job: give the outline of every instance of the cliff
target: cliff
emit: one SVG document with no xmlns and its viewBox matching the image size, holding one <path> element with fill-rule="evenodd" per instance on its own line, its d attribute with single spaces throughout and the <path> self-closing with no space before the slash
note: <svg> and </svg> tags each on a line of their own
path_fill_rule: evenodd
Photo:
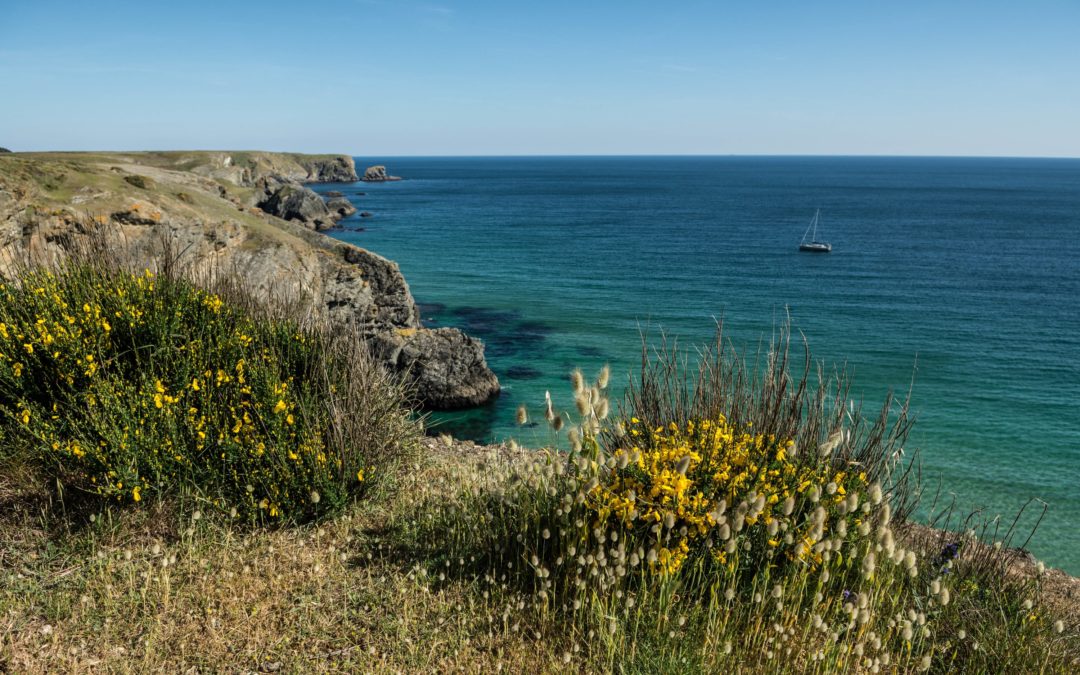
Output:
<svg viewBox="0 0 1080 675">
<path fill-rule="evenodd" d="M 313 230 L 330 227 L 347 209 L 331 209 L 301 182 L 349 182 L 359 180 L 351 157 L 255 152 L 150 152 L 146 153 L 17 153 L 0 155 L 0 275 L 12 276 L 22 260 L 59 261 L 95 231 L 108 237 L 110 246 L 124 247 L 136 264 L 155 267 L 166 239 L 196 274 L 225 270 L 239 274 L 256 296 L 302 301 L 337 322 L 359 324 L 374 350 L 389 369 L 406 372 L 417 382 L 420 402 L 428 408 L 445 409 L 478 405 L 499 392 L 497 380 L 484 361 L 482 343 L 455 330 L 430 331 L 422 327 L 410 290 L 396 263 L 364 249 L 333 240 Z"/>
</svg>

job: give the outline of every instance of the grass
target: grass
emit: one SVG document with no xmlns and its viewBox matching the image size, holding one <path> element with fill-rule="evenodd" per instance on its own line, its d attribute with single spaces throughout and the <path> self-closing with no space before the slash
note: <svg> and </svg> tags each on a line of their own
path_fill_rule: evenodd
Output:
<svg viewBox="0 0 1080 675">
<path fill-rule="evenodd" d="M 847 381 L 814 371 L 810 355 L 795 363 L 785 335 L 754 363 L 724 350 L 722 338 L 689 367 L 677 349 L 644 350 L 640 376 L 617 411 L 607 397 L 607 369 L 590 382 L 574 372 L 572 413 L 548 403 L 540 409 L 555 433 L 566 435 L 571 453 L 476 447 L 446 439 L 415 440 L 415 426 L 401 413 L 407 393 L 366 361 L 358 336 L 330 337 L 289 310 L 259 308 L 232 279 L 202 280 L 202 290 L 166 266 L 153 293 L 171 283 L 159 329 L 140 332 L 144 344 L 190 344 L 192 326 L 219 336 L 209 359 L 236 359 L 235 350 L 285 344 L 266 365 L 264 398 L 250 394 L 259 434 L 273 431 L 280 386 L 294 363 L 306 364 L 296 415 L 334 457 L 355 453 L 383 479 L 367 492 L 347 484 L 325 509 L 264 517 L 253 495 L 254 518 L 233 518 L 215 499 L 233 498 L 240 483 L 201 468 L 160 474 L 139 501 L 84 483 L 90 470 L 21 435 L 23 409 L 45 418 L 53 402 L 66 406 L 58 418 L 87 414 L 80 396 L 98 372 L 61 387 L 52 370 L 29 395 L 8 370 L 2 392 L 7 410 L 0 465 L 0 672 L 239 670 L 273 672 L 954 672 L 1074 672 L 1080 664 L 1080 627 L 1075 600 L 1060 592 L 1065 577 L 1023 562 L 1010 545 L 1019 533 L 977 527 L 953 516 L 951 529 L 931 530 L 905 522 L 913 501 L 915 456 L 901 453 L 910 424 L 905 403 L 890 400 L 869 419 L 847 397 Z M 102 371 L 149 403 L 123 411 L 155 421 L 188 374 L 188 355 L 122 365 L 138 345 L 117 349 L 113 335 L 104 341 L 93 306 L 88 314 Z M 54 282 L 84 296 L 150 277 L 84 265 L 39 277 L 34 270 L 13 286 L 1 320 L 27 334 L 47 307 L 34 304 L 35 289 Z M 198 437 L 185 424 L 174 424 L 160 437 L 198 453 Z M 126 467 L 138 466 L 154 449 L 142 445 L 125 458 Z M 229 321 L 193 314 L 218 304 Z M 345 480 L 355 465 L 344 461 L 329 479 Z M 298 480 L 307 492 L 311 474 L 300 471 L 277 480 Z M 248 462 L 252 444 L 238 441 L 234 451 Z M 70 437 L 101 424 L 60 429 Z M 290 448 L 287 435 L 274 441 L 275 452 Z"/>
</svg>

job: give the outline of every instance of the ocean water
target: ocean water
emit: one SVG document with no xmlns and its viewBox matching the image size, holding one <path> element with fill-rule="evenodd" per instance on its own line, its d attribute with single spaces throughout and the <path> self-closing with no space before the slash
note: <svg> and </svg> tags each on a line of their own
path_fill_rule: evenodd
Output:
<svg viewBox="0 0 1080 675">
<path fill-rule="evenodd" d="M 526 445 L 552 441 L 546 428 L 516 428 L 514 410 L 524 402 L 539 420 L 548 389 L 559 405 L 573 407 L 567 375 L 576 366 L 590 374 L 610 362 L 617 394 L 640 359 L 641 334 L 665 335 L 690 348 L 711 340 L 718 318 L 737 347 L 753 352 L 788 315 L 795 330 L 805 335 L 815 357 L 853 373 L 855 394 L 872 410 L 889 390 L 911 395 L 917 421 L 908 447 L 920 449 L 924 484 L 965 509 L 983 508 L 1006 522 L 1032 497 L 1045 501 L 1050 508 L 1029 548 L 1051 564 L 1080 575 L 1080 159 L 633 157 L 603 158 L 396 158 L 357 158 L 360 166 L 381 163 L 407 179 L 397 183 L 317 186 L 320 191 L 341 190 L 372 217 L 352 217 L 330 234 L 398 261 L 429 324 L 457 326 L 486 340 L 488 361 L 505 387 L 499 399 L 481 410 L 441 415 L 436 420 L 457 435 L 484 440 L 515 438 Z M 821 209 L 819 235 L 835 247 L 829 255 L 800 253 L 796 245 L 817 208 Z"/>
</svg>

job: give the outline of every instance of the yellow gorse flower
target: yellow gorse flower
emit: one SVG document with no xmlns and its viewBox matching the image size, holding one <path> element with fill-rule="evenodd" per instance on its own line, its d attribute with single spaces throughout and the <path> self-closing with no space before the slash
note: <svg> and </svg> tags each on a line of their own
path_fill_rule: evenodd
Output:
<svg viewBox="0 0 1080 675">
<path fill-rule="evenodd" d="M 329 447 L 326 411 L 308 403 L 314 382 L 294 382 L 292 373 L 305 372 L 320 348 L 318 341 L 309 341 L 294 323 L 250 317 L 221 298 L 174 279 L 163 280 L 150 271 L 138 275 L 77 268 L 60 274 L 29 272 L 18 286 L 0 285 L 4 321 L 0 325 L 0 402 L 7 414 L 0 421 L 0 433 L 17 428 L 45 461 L 59 465 L 85 489 L 118 501 L 139 502 L 144 486 L 192 481 L 219 493 L 222 506 L 254 517 L 277 518 L 299 515 L 310 508 L 313 489 L 326 501 L 336 498 L 343 478 L 358 468 Z M 86 419 L 92 423 L 67 426 L 67 419 Z"/>
<path fill-rule="evenodd" d="M 724 519 L 720 512 L 741 502 L 748 505 L 740 519 L 747 526 L 768 526 L 774 519 L 771 512 L 783 501 L 834 478 L 839 486 L 845 475 L 830 476 L 827 467 L 802 466 L 789 459 L 794 441 L 734 428 L 723 416 L 716 419 L 692 420 L 681 427 L 673 423 L 650 430 L 637 418 L 631 418 L 627 436 L 636 444 L 614 450 L 616 467 L 588 493 L 587 505 L 597 524 L 615 522 L 636 534 L 637 540 L 657 540 L 657 554 L 649 567 L 655 572 L 669 574 L 679 571 L 696 542 L 707 538 Z M 773 549 L 786 548 L 791 559 L 806 557 L 815 542 L 795 530 L 788 546 L 781 537 L 763 537 L 763 543 Z M 722 563 L 728 559 L 725 552 L 717 547 L 713 556 Z"/>
</svg>

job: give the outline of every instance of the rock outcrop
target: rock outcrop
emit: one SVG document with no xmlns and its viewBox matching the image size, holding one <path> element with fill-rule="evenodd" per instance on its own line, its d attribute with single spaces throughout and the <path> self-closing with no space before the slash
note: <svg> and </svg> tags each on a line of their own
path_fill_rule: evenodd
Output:
<svg viewBox="0 0 1080 675">
<path fill-rule="evenodd" d="M 328 207 L 327 203 L 314 191 L 301 185 L 287 183 L 267 187 L 264 192 L 264 198 L 256 200 L 255 206 L 269 214 L 290 221 L 297 221 L 312 229 L 323 230 L 333 227 L 341 216 L 336 216 Z"/>
<path fill-rule="evenodd" d="M 452 328 L 438 328 L 383 334 L 376 341 L 376 351 L 384 362 L 391 363 L 396 370 L 409 374 L 416 386 L 417 395 L 434 408 L 445 410 L 474 407 L 487 401 L 499 387 L 498 380 L 487 366 L 483 355 L 484 347 L 481 341 Z"/>
<path fill-rule="evenodd" d="M 397 181 L 401 180 L 401 177 L 389 175 L 385 166 L 381 165 L 376 165 L 367 168 L 360 180 L 367 182 L 376 182 Z"/>
<path fill-rule="evenodd" d="M 344 178 L 352 166 L 352 159 L 256 153 L 20 153 L 0 155 L 0 276 L 11 276 L 22 260 L 59 261 L 91 240 L 105 238 L 106 250 L 122 251 L 131 266 L 153 268 L 161 261 L 162 242 L 183 255 L 182 261 L 193 275 L 228 272 L 245 281 L 253 295 L 301 302 L 335 322 L 357 325 L 387 368 L 407 373 L 418 385 L 420 403 L 431 408 L 456 408 L 481 403 L 498 393 L 498 382 L 483 360 L 483 344 L 454 329 L 429 330 L 421 326 L 418 309 L 397 264 L 362 248 L 340 242 L 313 231 L 311 224 L 331 222 L 336 214 L 323 200 L 289 176 Z M 288 221 L 255 205 L 266 200 L 269 187 L 277 197 L 273 203 L 298 217 Z"/>
<path fill-rule="evenodd" d="M 326 200 L 326 205 L 332 215 L 336 219 L 342 219 L 354 214 L 358 211 L 355 207 L 347 198 L 339 194 Z"/>
</svg>

